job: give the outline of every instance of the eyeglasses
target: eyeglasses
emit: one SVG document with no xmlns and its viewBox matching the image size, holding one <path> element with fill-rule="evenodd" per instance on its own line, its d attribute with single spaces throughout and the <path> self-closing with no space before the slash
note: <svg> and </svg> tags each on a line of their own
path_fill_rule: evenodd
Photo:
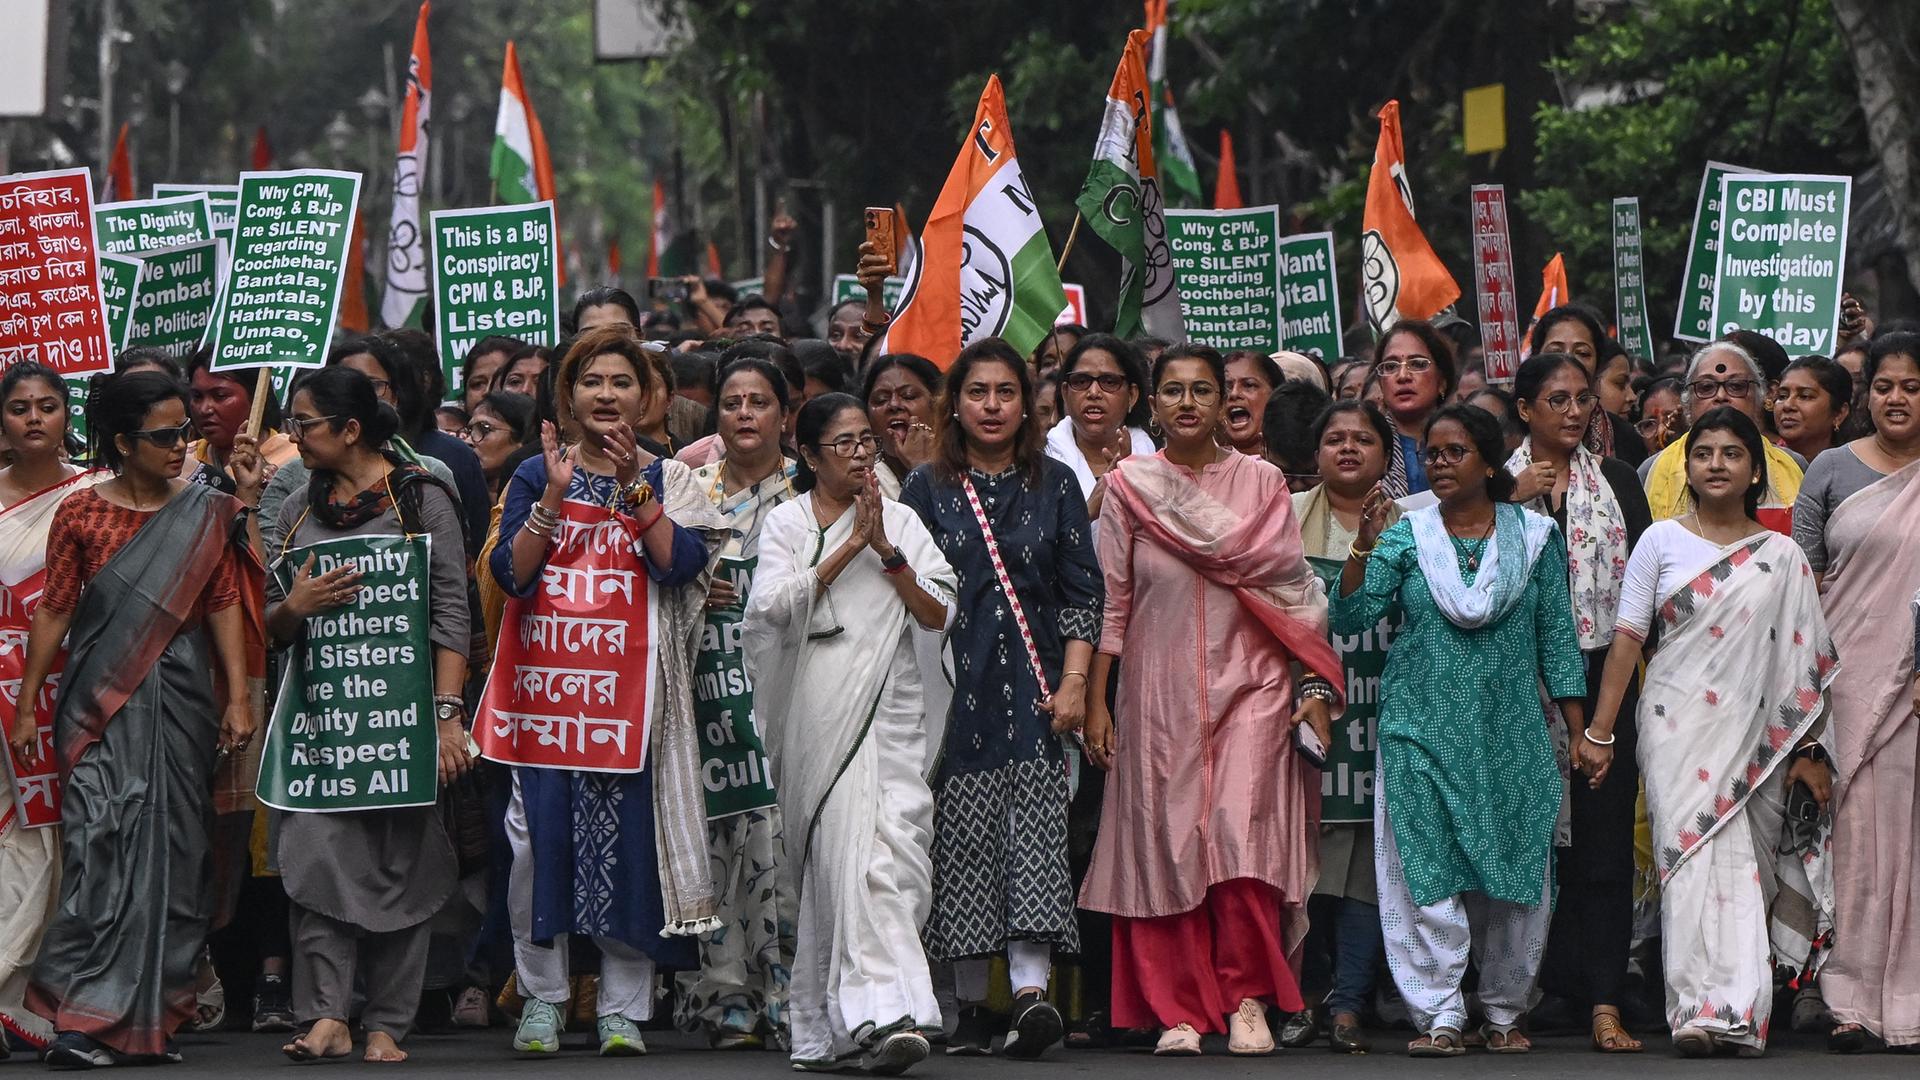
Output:
<svg viewBox="0 0 1920 1080">
<path fill-rule="evenodd" d="M 1443 464 L 1450 466 L 1458 465 L 1473 451 L 1469 448 L 1458 444 L 1430 447 L 1425 450 L 1422 456 L 1426 465 Z"/>
<path fill-rule="evenodd" d="M 311 428 L 319 424 L 340 419 L 337 415 L 325 415 L 316 417 L 306 418 L 291 415 L 287 419 L 290 426 L 288 434 L 295 439 L 302 439 L 307 436 Z"/>
<path fill-rule="evenodd" d="M 1124 375 L 1113 373 L 1103 373 L 1098 375 L 1082 372 L 1075 372 L 1066 376 L 1062 381 L 1066 388 L 1077 393 L 1085 393 L 1097 383 L 1100 389 L 1108 393 L 1119 393 L 1127 387 L 1127 380 Z"/>
<path fill-rule="evenodd" d="M 832 450 L 837 456 L 844 458 L 854 458 L 862 449 L 870 454 L 877 452 L 880 444 L 875 436 L 868 434 L 860 436 L 842 436 L 826 444 L 825 447 Z"/>
<path fill-rule="evenodd" d="M 1432 369 L 1434 365 L 1432 358 L 1424 356 L 1412 356 L 1404 358 L 1383 360 L 1374 365 L 1373 371 L 1382 378 L 1389 378 L 1399 375 L 1403 369 L 1414 375 L 1422 374 Z"/>
<path fill-rule="evenodd" d="M 1163 404 L 1171 406 L 1189 398 L 1197 405 L 1205 406 L 1213 403 L 1219 399 L 1219 389 L 1210 383 L 1201 382 L 1188 385 L 1173 383 L 1162 384 L 1156 391 L 1157 398 Z"/>
<path fill-rule="evenodd" d="M 392 384 L 391 380 L 380 378 L 368 377 L 368 380 L 371 384 L 377 396 L 385 396 L 389 394 L 391 390 Z"/>
<path fill-rule="evenodd" d="M 137 430 L 124 433 L 128 439 L 143 440 L 162 450 L 168 450 L 192 438 L 193 429 L 191 421 L 186 421 L 175 427 Z"/>
<path fill-rule="evenodd" d="M 1715 397 L 1723 390 L 1730 399 L 1746 399 L 1757 385 L 1754 380 L 1737 378 L 1720 381 L 1709 379 L 1700 379 L 1687 384 L 1687 389 L 1694 397 L 1706 399 Z"/>
<path fill-rule="evenodd" d="M 484 441 L 492 434 L 499 431 L 507 430 L 504 426 L 478 420 L 469 423 L 462 429 L 461 434 L 466 441 L 472 444 L 476 444 Z"/>
<path fill-rule="evenodd" d="M 1598 401 L 1598 396 L 1590 391 L 1575 395 L 1564 392 L 1558 392 L 1542 398 L 1541 403 L 1554 412 L 1565 415 L 1576 411 L 1587 411 Z"/>
</svg>

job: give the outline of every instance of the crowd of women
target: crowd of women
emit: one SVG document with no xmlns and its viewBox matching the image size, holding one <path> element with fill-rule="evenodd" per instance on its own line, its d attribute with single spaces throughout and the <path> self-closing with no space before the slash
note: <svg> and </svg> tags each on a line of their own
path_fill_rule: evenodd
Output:
<svg viewBox="0 0 1920 1080">
<path fill-rule="evenodd" d="M 413 330 L 346 339 L 269 401 L 260 375 L 136 350 L 85 388 L 86 440 L 74 433 L 66 379 L 30 363 L 0 377 L 0 618 L 13 783 L 0 792 L 0 1016 L 11 1044 L 64 1068 L 179 1059 L 176 1032 L 223 1025 L 229 984 L 252 987 L 254 1030 L 286 1032 L 289 1058 L 399 1061 L 417 1024 L 512 1022 L 515 1051 L 552 1054 L 577 1024 L 603 1055 L 641 1054 L 658 1006 L 719 1050 L 781 1047 L 799 1069 L 902 1073 L 931 1052 L 1035 1058 L 1056 1046 L 1140 1045 L 1191 1056 L 1216 1032 L 1233 1055 L 1315 1043 L 1364 1053 L 1370 1027 L 1404 1017 L 1414 1057 L 1525 1053 L 1543 1000 L 1573 1009 L 1596 1052 L 1642 1051 L 1626 1023 L 1633 976 L 1659 996 L 1678 1053 L 1760 1055 L 1779 993 L 1839 1051 L 1920 1048 L 1920 715 L 1920 333 L 1885 327 L 1842 357 L 1788 359 L 1771 340 L 1739 332 L 1654 368 L 1631 359 L 1583 307 L 1541 317 L 1511 387 L 1489 386 L 1464 328 L 1403 321 L 1348 363 L 1056 329 L 1030 357 L 991 337 L 942 360 L 886 352 L 879 289 L 833 314 L 833 343 L 767 334 L 770 306 L 702 293 L 698 327 L 674 334 L 617 288 L 582 295 L 559 347 L 484 338 L 446 388 L 431 339 Z M 266 807 L 262 746 L 306 634 L 362 599 L 366 566 L 315 550 L 377 537 L 429 539 L 417 663 L 435 715 L 416 717 L 439 789 L 431 804 Z M 505 704 L 543 678 L 535 646 L 578 624 L 622 655 L 593 691 L 621 764 L 528 752 L 540 720 Z"/>
</svg>

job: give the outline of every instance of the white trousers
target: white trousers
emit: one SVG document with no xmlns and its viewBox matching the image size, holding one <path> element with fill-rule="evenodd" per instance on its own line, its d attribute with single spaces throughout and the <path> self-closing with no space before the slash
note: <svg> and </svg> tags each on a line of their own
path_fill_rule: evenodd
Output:
<svg viewBox="0 0 1920 1080">
<path fill-rule="evenodd" d="M 1469 1014 L 1461 986 L 1470 958 L 1479 967 L 1478 999 L 1489 1023 L 1503 1028 L 1517 1023 L 1534 1003 L 1536 982 L 1551 920 L 1551 858 L 1543 882 L 1540 902 L 1529 906 L 1496 900 L 1479 893 L 1457 894 L 1424 906 L 1416 904 L 1407 885 L 1388 816 L 1385 788 L 1376 787 L 1376 867 L 1382 928 L 1390 970 L 1418 1031 L 1429 1032 L 1442 1027 L 1463 1032 Z"/>
<path fill-rule="evenodd" d="M 532 939 L 533 854 L 519 782 L 516 775 L 504 824 L 512 853 L 508 898 L 519 990 L 524 996 L 561 1006 L 569 997 L 569 971 L 568 934 L 557 934 L 550 946 L 537 945 Z M 602 1016 L 618 1014 L 640 1023 L 653 1016 L 655 993 L 655 964 L 650 956 L 615 939 L 595 935 L 594 940 L 602 955 L 597 995 L 597 1013 Z"/>
</svg>

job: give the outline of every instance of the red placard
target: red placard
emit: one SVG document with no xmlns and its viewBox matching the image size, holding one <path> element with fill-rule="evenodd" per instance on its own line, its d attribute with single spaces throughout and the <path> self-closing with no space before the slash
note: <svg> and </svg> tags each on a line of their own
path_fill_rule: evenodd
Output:
<svg viewBox="0 0 1920 1080">
<path fill-rule="evenodd" d="M 639 547 L 637 521 L 592 504 L 566 501 L 535 594 L 508 600 L 496 652 L 473 728 L 483 756 L 510 765 L 618 773 L 639 772 L 645 763 L 655 667 L 651 659 L 656 626 L 656 602 Z"/>
<path fill-rule="evenodd" d="M 25 766 L 9 747 L 8 758 L 12 771 L 15 794 L 14 806 L 8 813 L 20 812 L 22 828 L 36 828 L 60 823 L 60 786 L 54 749 L 53 728 L 58 685 L 67 653 L 62 649 L 38 695 L 35 710 L 39 737 L 38 756 L 32 766 Z M 0 701 L 5 701 L 0 716 L 10 730 L 21 687 L 32 613 L 44 591 L 45 571 L 40 572 L 10 588 L 0 588 Z"/>
<path fill-rule="evenodd" d="M 1485 377 L 1490 384 L 1511 384 L 1522 358 L 1516 292 L 1505 195 L 1503 185 L 1474 185 L 1471 190 L 1474 263 L 1479 325 L 1483 345 Z"/>
<path fill-rule="evenodd" d="M 113 355 L 95 248 L 90 170 L 81 168 L 0 177 L 0 368 L 22 361 L 37 361 L 68 377 L 110 370 Z"/>
</svg>

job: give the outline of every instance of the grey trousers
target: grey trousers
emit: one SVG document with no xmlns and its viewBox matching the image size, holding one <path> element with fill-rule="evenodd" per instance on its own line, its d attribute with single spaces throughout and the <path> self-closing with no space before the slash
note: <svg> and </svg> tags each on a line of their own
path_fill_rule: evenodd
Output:
<svg viewBox="0 0 1920 1080">
<path fill-rule="evenodd" d="M 291 924 L 293 947 L 292 985 L 294 1009 L 304 1026 L 325 1019 L 348 1021 L 358 974 L 366 998 L 360 1017 L 365 1031 L 385 1033 L 398 1042 L 408 1034 L 414 1021 L 423 987 L 431 932 L 430 920 L 395 932 L 371 933 L 292 903 Z"/>
</svg>

